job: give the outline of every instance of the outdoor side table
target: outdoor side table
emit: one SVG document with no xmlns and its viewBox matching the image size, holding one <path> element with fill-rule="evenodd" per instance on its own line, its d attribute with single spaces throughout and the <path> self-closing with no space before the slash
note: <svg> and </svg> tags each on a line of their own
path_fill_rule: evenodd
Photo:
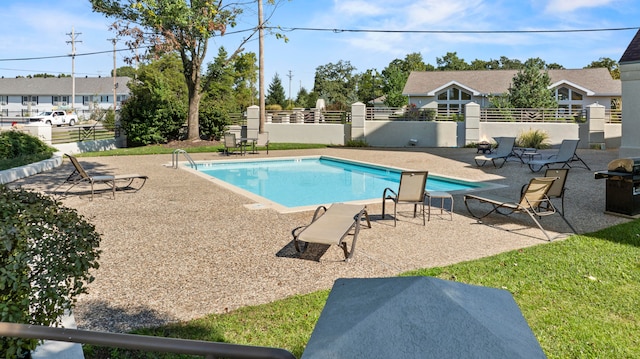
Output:
<svg viewBox="0 0 640 359">
<path fill-rule="evenodd" d="M 440 214 L 443 214 L 445 211 L 449 213 L 451 221 L 452 217 L 454 202 L 453 196 L 450 193 L 442 191 L 426 191 L 425 194 L 425 201 L 428 207 L 428 212 L 427 221 L 430 221 L 432 202 L 433 199 L 440 199 Z M 445 208 L 445 200 L 448 200 L 450 205 L 448 209 Z"/>
<path fill-rule="evenodd" d="M 535 150 L 531 151 L 526 151 L 522 153 L 522 158 L 526 157 L 528 162 L 532 160 L 537 156 L 540 156 L 541 158 L 541 153 L 540 153 Z"/>
</svg>

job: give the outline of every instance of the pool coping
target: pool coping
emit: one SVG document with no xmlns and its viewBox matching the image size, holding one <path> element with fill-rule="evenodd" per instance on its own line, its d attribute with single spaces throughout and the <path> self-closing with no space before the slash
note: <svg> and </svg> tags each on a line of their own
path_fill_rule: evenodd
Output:
<svg viewBox="0 0 640 359">
<path fill-rule="evenodd" d="M 190 166 L 192 162 L 198 165 L 206 163 L 227 163 L 250 162 L 263 162 L 302 159 L 319 159 L 324 158 L 344 162 L 348 162 L 367 166 L 400 171 L 415 170 L 415 169 L 404 168 L 378 164 L 370 162 L 348 159 L 334 156 L 318 155 L 310 155 L 306 156 L 274 157 L 257 159 L 253 158 L 224 159 L 193 161 L 178 161 L 178 168 L 195 174 L 226 189 L 243 196 L 255 202 L 243 205 L 248 209 L 254 210 L 267 209 L 272 209 L 280 213 L 294 213 L 314 210 L 320 206 L 327 206 L 332 203 L 325 203 L 307 206 L 287 207 L 266 198 L 202 172 Z M 439 177 L 454 182 L 459 182 L 470 183 L 477 187 L 470 189 L 447 191 L 453 195 L 458 195 L 502 188 L 508 186 L 499 184 L 480 181 L 475 181 L 452 176 L 446 176 L 435 173 L 429 172 L 429 177 Z M 369 199 L 349 201 L 343 203 L 358 204 L 365 205 L 379 203 L 382 199 L 381 197 Z"/>
</svg>

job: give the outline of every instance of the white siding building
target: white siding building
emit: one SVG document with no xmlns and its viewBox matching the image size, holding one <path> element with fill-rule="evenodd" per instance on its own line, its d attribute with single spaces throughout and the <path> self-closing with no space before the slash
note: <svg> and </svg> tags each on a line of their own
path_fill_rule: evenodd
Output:
<svg viewBox="0 0 640 359">
<path fill-rule="evenodd" d="M 79 117 L 87 116 L 93 110 L 97 108 L 113 108 L 114 102 L 114 77 L 93 77 L 75 78 L 75 98 L 72 99 L 73 87 L 71 76 L 62 78 L 0 78 L 0 115 L 4 117 L 22 117 L 34 115 L 42 111 L 49 111 L 59 109 L 69 110 L 74 109 Z M 127 84 L 131 79 L 127 77 L 116 77 L 116 107 L 118 108 L 122 101 L 128 98 L 130 94 Z"/>
<path fill-rule="evenodd" d="M 481 70 L 477 71 L 437 71 L 411 72 L 402 93 L 409 97 L 409 104 L 419 108 L 431 108 L 448 113 L 458 113 L 462 111 L 465 104 L 472 102 L 478 103 L 482 108 L 489 107 L 489 96 L 507 93 L 518 70 Z M 553 90 L 560 109 L 573 113 L 581 111 L 591 104 L 598 103 L 607 109 L 611 108 L 612 100 L 619 100 L 622 95 L 621 81 L 612 78 L 607 68 L 589 68 L 581 69 L 547 70 L 552 84 L 549 89 Z"/>
</svg>

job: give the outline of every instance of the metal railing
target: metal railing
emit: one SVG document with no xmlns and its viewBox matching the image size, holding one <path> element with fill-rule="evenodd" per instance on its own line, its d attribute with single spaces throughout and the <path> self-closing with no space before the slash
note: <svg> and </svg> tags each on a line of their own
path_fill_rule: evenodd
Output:
<svg viewBox="0 0 640 359">
<path fill-rule="evenodd" d="M 112 139 L 116 137 L 116 130 L 109 130 L 96 123 L 92 125 L 78 125 L 71 127 L 52 127 L 52 144 L 56 144 L 74 142 L 80 142 L 92 140 Z"/>
<path fill-rule="evenodd" d="M 351 122 L 351 112 L 347 111 L 317 111 L 314 109 L 305 109 L 303 110 L 291 110 L 271 111 L 267 111 L 267 117 L 270 119 L 271 123 L 317 123 L 327 123 L 342 124 Z"/>
<path fill-rule="evenodd" d="M 618 109 L 605 109 L 605 122 L 608 123 L 621 123 L 622 121 L 622 110 Z"/>
<path fill-rule="evenodd" d="M 190 156 L 185 149 L 177 149 L 172 152 L 172 168 L 177 169 L 179 165 L 179 154 L 183 154 L 190 164 L 196 171 L 197 169 L 197 165 Z"/>
<path fill-rule="evenodd" d="M 138 335 L 100 332 L 32 325 L 0 322 L 0 336 L 50 340 L 138 350 L 181 354 L 198 355 L 211 359 L 219 357 L 245 359 L 295 359 L 294 355 L 285 349 L 203 341 L 171 338 L 166 338 Z"/>
<path fill-rule="evenodd" d="M 408 108 L 400 107 L 396 108 L 390 107 L 368 107 L 366 110 L 366 120 L 371 121 L 379 120 L 384 121 L 464 121 L 464 114 L 460 111 L 454 111 L 450 109 L 443 108 L 437 109 L 426 108 L 406 107 Z"/>
<path fill-rule="evenodd" d="M 564 123 L 584 122 L 586 118 L 585 110 L 575 111 L 570 111 L 564 108 L 545 109 L 543 108 L 505 108 L 501 109 L 495 108 L 481 108 L 480 122 L 535 122 Z"/>
</svg>

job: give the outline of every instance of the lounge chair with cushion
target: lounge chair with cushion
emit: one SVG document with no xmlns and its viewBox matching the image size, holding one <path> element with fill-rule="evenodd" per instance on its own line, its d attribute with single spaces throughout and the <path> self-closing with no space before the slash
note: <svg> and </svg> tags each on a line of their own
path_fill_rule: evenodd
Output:
<svg viewBox="0 0 640 359">
<path fill-rule="evenodd" d="M 571 167 L 570 162 L 575 161 L 579 161 L 589 170 L 590 170 L 589 166 L 575 153 L 579 142 L 579 140 L 568 140 L 563 140 L 557 153 L 552 155 L 545 159 L 538 159 L 529 161 L 528 165 L 532 172 L 539 172 L 544 167 L 549 168 L 549 165 L 554 164 L 562 164 L 562 168 L 567 167 Z"/>
<path fill-rule="evenodd" d="M 564 216 L 564 203 L 565 187 L 569 170 L 568 168 L 562 168 L 560 169 L 547 169 L 545 172 L 544 177 L 553 177 L 557 178 L 553 183 L 547 193 L 547 197 L 551 199 L 560 199 L 560 209 L 558 209 L 558 206 L 555 206 L 559 213 Z M 527 185 L 525 184 L 521 189 L 521 196 L 526 191 Z"/>
<path fill-rule="evenodd" d="M 402 171 L 400 178 L 400 183 L 397 192 L 390 188 L 386 188 L 383 192 L 382 205 L 382 219 L 385 215 L 385 209 L 387 200 L 393 201 L 394 205 L 394 226 L 396 226 L 397 218 L 397 206 L 399 203 L 412 204 L 414 205 L 414 218 L 416 217 L 417 207 L 421 205 L 423 225 L 426 225 L 424 207 L 426 191 L 426 183 L 428 175 L 428 171 Z"/>
<path fill-rule="evenodd" d="M 498 196 L 487 195 L 467 194 L 464 197 L 465 205 L 470 214 L 480 222 L 484 218 L 493 213 L 498 213 L 504 215 L 510 215 L 514 213 L 525 213 L 531 218 L 549 241 L 552 241 L 551 237 L 543 227 L 538 219 L 542 217 L 559 213 L 551 202 L 548 193 L 557 177 L 538 177 L 530 180 L 525 189 L 519 201 L 517 202 Z M 469 205 L 472 200 L 491 205 L 491 209 L 481 214 L 477 214 L 473 212 Z M 567 223 L 574 233 L 576 232 L 563 215 L 560 217 Z"/>
<path fill-rule="evenodd" d="M 365 205 L 338 203 L 334 203 L 328 209 L 324 206 L 320 206 L 315 210 L 311 224 L 295 228 L 292 232 L 294 245 L 297 252 L 302 253 L 305 251 L 309 243 L 315 243 L 329 245 L 336 244 L 344 250 L 345 261 L 348 261 L 353 255 L 362 220 L 366 220 L 368 228 L 372 228 Z M 350 251 L 345 240 L 350 233 L 353 237 L 351 243 Z"/>
<path fill-rule="evenodd" d="M 483 166 L 489 161 L 493 162 L 494 167 L 498 167 L 495 160 L 503 160 L 499 167 L 501 168 L 507 161 L 510 157 L 514 155 L 513 149 L 515 144 L 515 137 L 501 137 L 497 139 L 498 146 L 495 151 L 491 153 L 479 155 L 474 158 L 474 160 L 477 166 Z"/>
<path fill-rule="evenodd" d="M 114 175 L 89 175 L 78 161 L 76 157 L 68 154 L 64 155 L 69 158 L 74 167 L 74 170 L 64 182 L 56 188 L 58 188 L 65 184 L 70 183 L 71 185 L 61 196 L 65 195 L 76 185 L 80 183 L 89 183 L 91 186 L 91 200 L 93 199 L 94 191 L 94 184 L 105 184 L 109 186 L 112 192 L 113 199 L 115 196 L 115 190 L 132 190 L 135 192 L 141 189 L 146 182 L 148 176 L 136 174 Z M 136 186 L 132 186 L 136 181 L 138 182 Z"/>
</svg>

